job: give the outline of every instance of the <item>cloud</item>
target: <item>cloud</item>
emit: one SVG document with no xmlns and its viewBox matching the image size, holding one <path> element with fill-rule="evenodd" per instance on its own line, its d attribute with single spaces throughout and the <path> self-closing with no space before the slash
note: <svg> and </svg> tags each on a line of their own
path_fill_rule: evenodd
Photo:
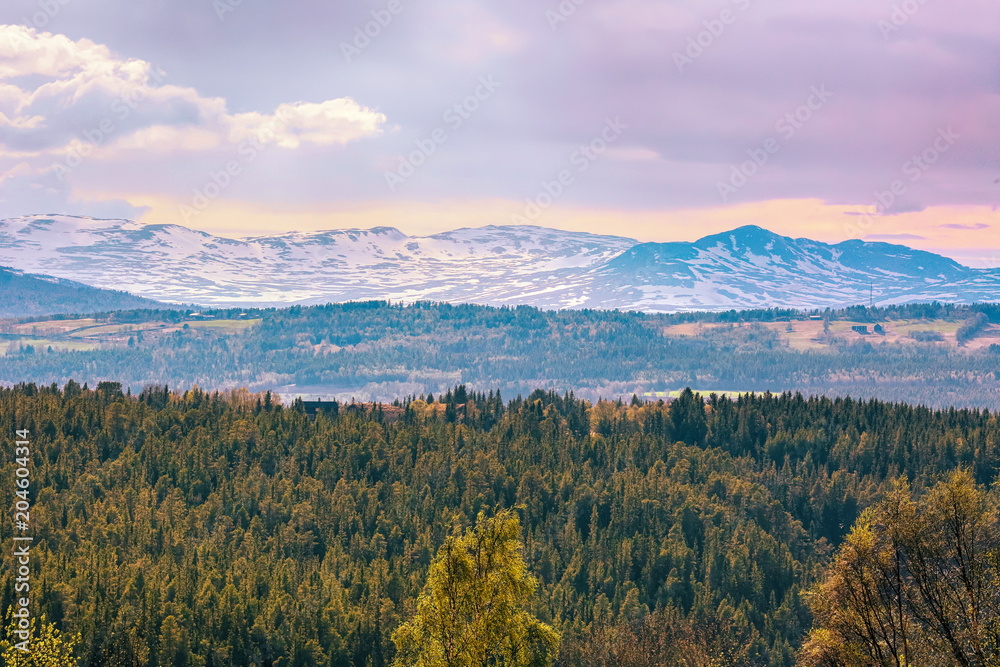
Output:
<svg viewBox="0 0 1000 667">
<path fill-rule="evenodd" d="M 0 217 L 14 217 L 25 212 L 78 215 L 105 218 L 138 219 L 148 211 L 147 207 L 134 205 L 120 197 L 106 197 L 90 198 L 75 196 L 68 182 L 59 180 L 53 172 L 37 173 L 25 163 L 20 163 L 14 167 L 0 173 Z"/>
<path fill-rule="evenodd" d="M 54 186 L 46 181 L 49 175 L 72 179 L 72 172 L 82 161 L 128 161 L 132 155 L 205 153 L 248 140 L 292 150 L 308 145 L 323 147 L 337 146 L 380 134 L 387 117 L 346 97 L 317 102 L 281 103 L 273 114 L 253 111 L 231 113 L 224 98 L 202 96 L 196 89 L 166 82 L 166 74 L 144 60 L 119 58 L 107 46 L 14 25 L 0 25 L 0 183 L 5 191 L 3 212 L 10 213 L 12 202 L 31 199 L 9 193 L 51 192 Z M 31 172 L 37 177 L 39 188 L 8 182 L 16 163 L 18 179 L 30 181 Z"/>
<path fill-rule="evenodd" d="M 32 75 L 40 75 L 58 79 L 74 76 L 92 80 L 102 74 L 125 75 L 136 80 L 142 76 L 142 65 L 139 61 L 117 62 L 107 47 L 85 39 L 74 41 L 63 35 L 55 35 L 48 33 L 37 33 L 34 29 L 17 25 L 2 25 L 0 29 L 0 78 L 5 80 Z"/>
<path fill-rule="evenodd" d="M 356 202 L 389 200 L 404 214 L 389 223 L 408 228 L 407 204 L 465 200 L 514 202 L 518 206 L 571 165 L 570 156 L 616 115 L 630 126 L 626 135 L 565 190 L 559 204 L 582 209 L 650 211 L 704 210 L 720 220 L 718 183 L 775 137 L 781 146 L 730 201 L 732 205 L 817 199 L 834 212 L 821 218 L 832 241 L 844 238 L 843 211 L 868 211 L 900 180 L 906 191 L 862 232 L 892 232 L 972 238 L 985 236 L 981 230 L 939 229 L 941 223 L 976 223 L 989 217 L 941 217 L 941 207 L 996 206 L 1000 158 L 1000 110 L 995 57 L 1000 28 L 1000 3 L 924 3 L 899 31 L 883 37 L 877 23 L 891 15 L 891 4 L 857 0 L 828 3 L 673 0 L 610 0 L 580 4 L 554 27 L 545 13 L 560 9 L 560 0 L 402 2 L 403 10 L 349 63 L 341 51 L 386 3 L 332 3 L 325 0 L 243 3 L 221 22 L 210 1 L 192 0 L 122 4 L 119 0 L 67 2 L 45 28 L 70 37 L 34 35 L 39 45 L 15 59 L 8 49 L 0 60 L 6 72 L 37 71 L 29 76 L 0 77 L 0 175 L 26 160 L 32 168 L 60 159 L 107 115 L 110 101 L 138 90 L 147 93 L 88 163 L 69 176 L 78 193 L 112 192 L 131 201 L 170 201 L 169 215 L 230 160 L 240 160 L 232 143 L 263 134 L 269 147 L 219 198 L 263 210 L 333 210 Z M 447 139 L 398 193 L 388 193 L 383 175 L 440 126 L 449 130 Z M 494 75 L 504 86 L 454 132 L 441 115 L 471 92 L 482 75 Z M 834 97 L 787 138 L 775 126 L 806 103 L 812 87 L 826 85 Z M 0 23 L 18 22 L 38 9 L 37 0 L 6 0 L 0 4 Z M 946 153 L 924 162 L 941 129 L 951 126 L 962 137 Z M 707 31 L 725 7 L 737 18 L 716 36 Z M 673 55 L 700 47 L 704 51 L 680 73 Z M 494 211 L 491 222 L 509 221 L 508 209 Z M 934 221 L 927 227 L 910 225 L 909 216 Z M 914 172 L 913 157 L 930 167 Z M 24 105 L 46 81 L 53 84 Z M 358 107 L 329 103 L 350 98 Z"/>
<path fill-rule="evenodd" d="M 229 140 L 235 143 L 251 138 L 256 138 L 263 143 L 273 142 L 284 148 L 297 148 L 304 142 L 321 146 L 346 143 L 362 137 L 378 134 L 386 119 L 384 115 L 366 110 L 348 97 L 319 103 L 281 104 L 274 114 L 244 113 L 229 117 Z"/>
<path fill-rule="evenodd" d="M 952 223 L 938 225 L 941 228 L 963 230 L 980 230 L 990 228 L 990 225 L 985 223 L 964 224 Z"/>
</svg>

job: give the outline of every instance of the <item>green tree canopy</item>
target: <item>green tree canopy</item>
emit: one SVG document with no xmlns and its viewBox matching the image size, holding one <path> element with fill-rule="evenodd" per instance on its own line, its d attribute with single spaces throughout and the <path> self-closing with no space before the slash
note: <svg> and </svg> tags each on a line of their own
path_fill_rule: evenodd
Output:
<svg viewBox="0 0 1000 667">
<path fill-rule="evenodd" d="M 398 652 L 394 667 L 477 667 L 491 665 L 540 667 L 551 664 L 557 652 L 560 637 L 551 627 L 541 622 L 524 609 L 535 592 L 536 582 L 527 571 L 521 552 L 519 519 L 511 511 L 503 511 L 490 519 L 480 512 L 476 527 L 462 536 L 449 536 L 430 567 L 428 580 L 418 601 L 416 615 L 411 621 L 399 627 L 393 636 Z"/>
</svg>

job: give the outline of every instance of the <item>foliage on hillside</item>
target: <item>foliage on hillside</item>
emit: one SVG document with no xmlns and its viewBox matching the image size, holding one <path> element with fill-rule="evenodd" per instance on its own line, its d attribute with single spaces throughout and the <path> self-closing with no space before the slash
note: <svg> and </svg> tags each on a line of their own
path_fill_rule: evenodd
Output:
<svg viewBox="0 0 1000 667">
<path fill-rule="evenodd" d="M 57 314 L 107 312 L 126 309 L 170 307 L 150 299 L 138 297 L 122 291 L 98 289 L 79 283 L 28 274 L 0 267 L 0 317 L 26 317 Z"/>
<path fill-rule="evenodd" d="M 19 623 L 8 615 L 6 638 L 0 641 L 0 663 L 7 667 L 74 667 L 78 664 L 74 656 L 74 650 L 80 640 L 79 636 L 66 637 L 51 623 L 45 619 L 31 618 L 25 635 L 17 635 Z"/>
<path fill-rule="evenodd" d="M 395 657 L 392 632 L 414 616 L 435 553 L 454 530 L 470 528 L 480 513 L 515 507 L 521 519 L 524 561 L 538 584 L 529 612 L 562 634 L 559 665 L 638 664 L 634 644 L 666 651 L 674 640 L 687 642 L 690 654 L 729 665 L 790 666 L 812 619 L 802 591 L 811 587 L 863 508 L 879 500 L 901 473 L 919 490 L 960 464 L 981 483 L 994 480 L 1000 460 L 1000 424 L 989 412 L 951 410 L 944 412 L 880 403 L 778 396 L 702 400 L 689 392 L 670 404 L 589 403 L 543 391 L 505 405 L 498 395 L 456 390 L 434 401 L 408 400 L 400 419 L 389 423 L 383 410 L 342 409 L 336 419 L 306 417 L 300 403 L 285 407 L 246 392 L 171 394 L 158 387 L 127 397 L 110 383 L 93 392 L 72 382 L 63 389 L 30 385 L 0 390 L 1 432 L 32 431 L 35 614 L 45 614 L 60 631 L 83 636 L 77 654 L 83 665 L 283 665 L 389 666 Z M 0 578 L 0 610 L 11 606 L 13 569 L 7 552 Z M 10 507 L 14 487 L 6 482 L 0 501 Z M 2 479 L 13 480 L 13 461 L 3 461 Z M 0 523 L 0 538 L 9 539 L 11 527 Z"/>
<path fill-rule="evenodd" d="M 995 497 L 961 469 L 933 487 L 928 494 L 915 499 L 905 481 L 899 482 L 885 499 L 864 512 L 836 556 L 825 581 L 813 591 L 812 605 L 816 613 L 816 627 L 812 630 L 799 658 L 804 667 L 844 666 L 851 667 L 918 665 L 922 667 L 993 666 L 1000 664 L 1000 604 L 995 589 L 1000 580 L 1000 524 Z"/>
<path fill-rule="evenodd" d="M 407 306 L 373 302 L 255 312 L 229 311 L 215 313 L 216 321 L 228 317 L 261 318 L 260 325 L 234 331 L 198 322 L 184 328 L 177 313 L 119 313 L 112 318 L 117 325 L 139 325 L 147 317 L 175 325 L 132 336 L 115 329 L 119 344 L 98 350 L 46 352 L 47 347 L 33 345 L 31 354 L 0 356 L 0 380 L 64 384 L 68 379 L 121 381 L 137 390 L 152 382 L 187 388 L 196 385 L 218 388 L 248 386 L 258 391 L 293 386 L 296 393 L 352 396 L 366 400 L 391 400 L 400 395 L 441 392 L 460 383 L 510 396 L 529 393 L 538 387 L 563 393 L 570 390 L 592 400 L 695 386 L 704 390 L 761 391 L 800 391 L 806 394 L 847 395 L 944 407 L 953 405 L 1000 409 L 1000 359 L 991 349 L 963 349 L 931 343 L 885 343 L 855 335 L 817 349 L 791 350 L 779 329 L 757 322 L 778 319 L 784 311 L 703 314 L 717 321 L 749 320 L 746 326 L 721 325 L 683 336 L 668 334 L 664 328 L 695 316 L 588 311 L 543 312 L 532 308 L 496 308 L 423 303 Z M 1000 308 L 993 306 L 962 307 L 937 305 L 874 310 L 864 308 L 824 314 L 832 318 L 852 316 L 859 320 L 923 315 L 952 318 L 955 330 L 974 312 L 997 324 L 1000 320 Z"/>
</svg>

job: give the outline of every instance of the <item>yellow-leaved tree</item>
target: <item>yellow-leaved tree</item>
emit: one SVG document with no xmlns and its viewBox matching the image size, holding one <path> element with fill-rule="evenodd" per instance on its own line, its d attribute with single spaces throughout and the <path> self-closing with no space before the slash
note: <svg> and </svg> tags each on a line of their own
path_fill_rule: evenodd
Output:
<svg viewBox="0 0 1000 667">
<path fill-rule="evenodd" d="M 79 664 L 73 655 L 74 649 L 80 641 L 80 635 L 64 635 L 51 623 L 47 623 L 44 617 L 39 624 L 32 618 L 30 628 L 30 638 L 27 652 L 21 650 L 18 646 L 19 639 L 15 633 L 19 623 L 8 614 L 7 639 L 0 641 L 0 659 L 3 667 L 71 667 Z"/>
<path fill-rule="evenodd" d="M 799 655 L 800 667 L 1000 667 L 1000 523 L 996 496 L 977 484 L 968 472 L 958 471 L 916 499 L 907 484 L 900 481 L 884 500 L 863 513 L 837 554 L 825 581 L 813 592 L 812 603 L 816 623 Z"/>
<path fill-rule="evenodd" d="M 519 519 L 508 509 L 489 519 L 480 512 L 476 527 L 462 536 L 449 537 L 430 566 L 428 580 L 418 601 L 415 617 L 397 629 L 392 638 L 398 649 L 394 667 L 481 667 L 496 665 L 508 667 L 545 667 L 552 664 L 558 649 L 560 634 L 525 610 L 536 589 L 536 581 L 527 571 L 521 552 Z"/>
</svg>

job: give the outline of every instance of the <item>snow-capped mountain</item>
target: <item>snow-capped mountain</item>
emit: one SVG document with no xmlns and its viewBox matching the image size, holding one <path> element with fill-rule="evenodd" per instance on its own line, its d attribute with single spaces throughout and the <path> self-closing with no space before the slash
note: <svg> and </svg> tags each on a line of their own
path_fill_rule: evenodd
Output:
<svg viewBox="0 0 1000 667">
<path fill-rule="evenodd" d="M 567 232 L 534 227 L 490 227 L 458 230 L 426 237 L 411 237 L 387 227 L 273 235 L 233 240 L 173 225 L 143 225 L 132 221 L 49 215 L 0 220 L 0 263 L 103 287 L 111 287 L 158 300 L 209 305 L 288 305 L 371 299 L 424 300 L 505 304 L 539 303 L 556 307 L 582 306 L 590 269 L 602 266 L 638 242 L 632 239 Z"/>
<path fill-rule="evenodd" d="M 854 241 L 833 245 L 781 236 L 757 227 L 745 227 L 690 243 L 640 243 L 632 239 L 523 226 L 466 229 L 416 238 L 391 228 L 294 233 L 236 239 L 223 238 L 177 226 L 51 215 L 0 220 L 0 264 L 164 301 L 236 306 L 306 304 L 369 299 L 452 301 L 502 305 L 528 304 L 546 308 L 612 308 L 660 311 L 788 306 L 805 307 L 841 306 L 867 302 L 872 284 L 879 304 L 936 300 L 963 302 L 1000 300 L 1000 270 L 973 270 L 944 257 L 895 245 Z"/>
<path fill-rule="evenodd" d="M 610 262 L 598 273 L 606 284 L 628 294 L 627 300 L 633 309 L 650 311 L 698 309 L 761 308 L 779 306 L 805 308 L 867 304 L 873 290 L 877 304 L 938 301 L 953 302 L 1000 301 L 1000 269 L 984 270 L 971 269 L 942 256 L 897 245 L 850 240 L 836 245 L 780 236 L 759 227 L 747 226 L 690 243 L 638 244 Z"/>
</svg>

